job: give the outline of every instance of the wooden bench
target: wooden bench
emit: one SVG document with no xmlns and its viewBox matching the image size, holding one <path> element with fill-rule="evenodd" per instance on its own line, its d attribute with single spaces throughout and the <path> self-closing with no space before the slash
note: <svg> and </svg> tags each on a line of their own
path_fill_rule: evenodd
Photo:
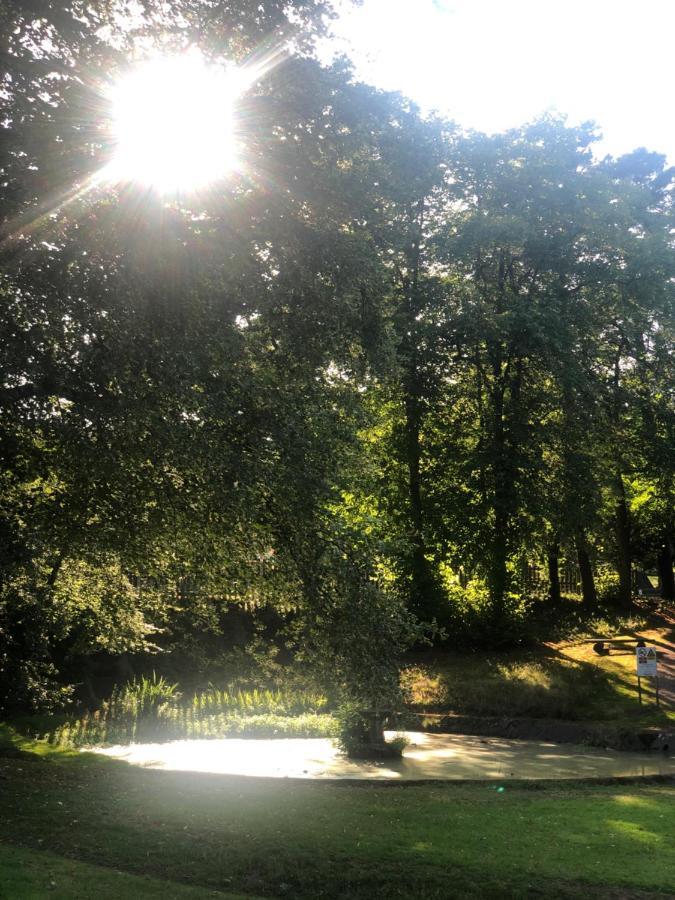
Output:
<svg viewBox="0 0 675 900">
<path fill-rule="evenodd" d="M 646 642 L 640 638 L 592 638 L 593 644 L 593 651 L 599 655 L 610 655 L 610 648 L 614 647 L 622 649 L 629 647 L 637 648 L 646 646 Z"/>
</svg>

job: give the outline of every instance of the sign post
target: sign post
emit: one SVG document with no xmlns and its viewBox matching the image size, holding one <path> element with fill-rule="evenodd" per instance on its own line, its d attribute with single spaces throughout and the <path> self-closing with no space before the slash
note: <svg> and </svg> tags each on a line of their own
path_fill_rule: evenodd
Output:
<svg viewBox="0 0 675 900">
<path fill-rule="evenodd" d="M 655 648 L 645 646 L 636 648 L 636 668 L 638 683 L 638 693 L 640 705 L 642 702 L 642 696 L 641 677 L 652 678 L 655 680 L 656 706 L 660 707 L 659 689 L 657 665 L 657 653 Z"/>
</svg>

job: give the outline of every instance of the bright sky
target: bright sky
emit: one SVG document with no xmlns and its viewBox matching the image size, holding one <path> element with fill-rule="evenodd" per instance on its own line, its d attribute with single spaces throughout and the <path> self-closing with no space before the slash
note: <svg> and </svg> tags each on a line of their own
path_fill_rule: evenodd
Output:
<svg viewBox="0 0 675 900">
<path fill-rule="evenodd" d="M 617 155 L 641 146 L 667 154 L 671 163 L 675 164 L 675 0 L 363 0 L 363 7 L 346 11 L 335 29 L 351 46 L 350 52 L 362 79 L 386 89 L 400 90 L 427 109 L 436 108 L 462 125 L 491 133 L 522 124 L 548 109 L 567 114 L 572 125 L 590 118 L 598 123 L 605 139 L 599 150 Z"/>
</svg>

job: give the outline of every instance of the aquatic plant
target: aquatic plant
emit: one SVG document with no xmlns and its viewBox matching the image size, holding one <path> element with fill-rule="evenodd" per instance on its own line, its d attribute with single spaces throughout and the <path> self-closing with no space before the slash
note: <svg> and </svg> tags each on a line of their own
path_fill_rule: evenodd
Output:
<svg viewBox="0 0 675 900">
<path fill-rule="evenodd" d="M 122 744 L 144 741 L 156 742 L 192 738 L 216 738 L 232 735 L 255 737 L 310 737 L 333 736 L 336 722 L 327 712 L 327 699 L 320 694 L 276 689 L 231 690 L 212 687 L 184 699 L 177 686 L 154 674 L 151 678 L 136 679 L 113 691 L 111 697 L 96 710 L 67 720 L 44 736 L 54 745 L 79 747 L 101 744 Z"/>
</svg>

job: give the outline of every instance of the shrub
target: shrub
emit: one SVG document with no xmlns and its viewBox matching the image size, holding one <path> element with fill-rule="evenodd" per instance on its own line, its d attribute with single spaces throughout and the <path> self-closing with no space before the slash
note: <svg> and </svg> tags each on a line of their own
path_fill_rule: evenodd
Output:
<svg viewBox="0 0 675 900">
<path fill-rule="evenodd" d="M 608 567 L 604 566 L 599 569 L 595 579 L 598 602 L 603 605 L 614 606 L 620 603 L 621 598 L 619 577 L 617 573 Z"/>
<path fill-rule="evenodd" d="M 466 587 L 456 584 L 448 584 L 448 596 L 451 607 L 447 644 L 456 646 L 467 643 L 476 648 L 499 649 L 521 645 L 530 638 L 530 622 L 533 610 L 533 600 L 528 596 L 511 593 L 506 595 L 502 608 L 495 610 L 486 587 L 478 582 L 470 582 Z"/>
<path fill-rule="evenodd" d="M 220 689 L 210 685 L 206 692 L 196 693 L 191 703 L 195 708 L 204 711 L 237 711 L 243 713 L 269 713 L 283 715 L 293 715 L 324 710 L 328 706 L 326 697 L 318 693 L 275 689 L 277 690 L 263 689 L 242 690 Z"/>
<path fill-rule="evenodd" d="M 406 738 L 398 737 L 390 741 L 385 741 L 383 732 L 388 720 L 388 711 L 364 710 L 363 705 L 353 700 L 344 700 L 338 707 L 335 714 L 336 724 L 336 735 L 338 747 L 348 756 L 354 758 L 373 758 L 400 757 L 407 743 Z"/>
<path fill-rule="evenodd" d="M 0 711 L 31 711 L 52 712 L 68 705 L 73 693 L 72 687 L 64 685 L 69 667 L 77 669 L 77 660 L 104 651 L 113 655 L 155 649 L 148 639 L 157 629 L 145 619 L 156 614 L 157 599 L 148 592 L 141 603 L 119 560 L 105 553 L 96 562 L 66 559 L 55 565 L 53 559 L 37 558 L 31 566 L 5 574 L 0 590 Z"/>
</svg>

